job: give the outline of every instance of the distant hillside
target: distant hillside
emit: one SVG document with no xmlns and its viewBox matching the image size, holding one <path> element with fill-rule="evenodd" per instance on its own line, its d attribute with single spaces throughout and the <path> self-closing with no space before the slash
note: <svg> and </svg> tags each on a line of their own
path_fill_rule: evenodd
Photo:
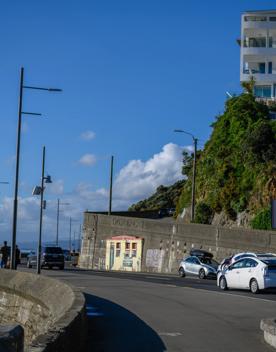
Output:
<svg viewBox="0 0 276 352">
<path fill-rule="evenodd" d="M 177 182 L 171 186 L 166 187 L 162 185 L 158 187 L 153 195 L 148 198 L 137 203 L 132 205 L 128 210 L 131 211 L 136 211 L 155 210 L 165 208 L 175 208 L 178 202 L 179 197 L 182 191 L 183 187 L 185 183 L 185 179 Z"/>
</svg>

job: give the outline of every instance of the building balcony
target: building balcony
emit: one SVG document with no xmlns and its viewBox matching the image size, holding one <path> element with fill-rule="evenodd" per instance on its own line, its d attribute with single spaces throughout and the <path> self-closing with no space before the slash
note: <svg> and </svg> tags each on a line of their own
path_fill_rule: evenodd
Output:
<svg viewBox="0 0 276 352">
<path fill-rule="evenodd" d="M 268 47 L 245 47 L 241 48 L 242 51 L 242 55 L 253 55 L 270 56 L 276 56 L 276 48 Z"/>
<path fill-rule="evenodd" d="M 252 76 L 253 76 L 256 82 L 263 84 L 269 84 L 276 83 L 276 72 L 271 74 L 253 73 L 253 71 L 249 71 L 245 70 L 240 75 L 240 80 L 241 82 L 248 81 L 250 80 Z"/>
<path fill-rule="evenodd" d="M 249 21 L 247 22 L 243 21 L 242 29 L 276 29 L 276 22 L 264 21 Z"/>
</svg>

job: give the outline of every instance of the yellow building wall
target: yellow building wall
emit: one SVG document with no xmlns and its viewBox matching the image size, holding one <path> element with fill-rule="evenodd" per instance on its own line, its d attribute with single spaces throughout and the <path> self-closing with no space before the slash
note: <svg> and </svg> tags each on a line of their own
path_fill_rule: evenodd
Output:
<svg viewBox="0 0 276 352">
<path fill-rule="evenodd" d="M 142 249 L 142 245 L 143 241 L 142 238 L 135 237 L 129 236 L 118 236 L 111 239 L 106 240 L 106 270 L 134 271 L 141 271 Z"/>
</svg>

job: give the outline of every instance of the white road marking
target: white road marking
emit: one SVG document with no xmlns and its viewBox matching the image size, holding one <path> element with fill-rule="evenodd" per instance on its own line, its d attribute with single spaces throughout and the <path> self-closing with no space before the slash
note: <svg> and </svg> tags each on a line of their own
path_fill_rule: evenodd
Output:
<svg viewBox="0 0 276 352">
<path fill-rule="evenodd" d="M 166 286 L 173 287 L 178 287 L 178 286 L 171 284 L 166 284 Z"/>
<path fill-rule="evenodd" d="M 153 279 L 162 280 L 166 280 L 170 281 L 172 279 L 168 278 L 164 277 L 165 278 L 161 277 L 149 276 L 145 276 L 145 278 Z"/>
<path fill-rule="evenodd" d="M 183 334 L 179 332 L 159 332 L 159 334 L 158 332 L 159 336 L 166 336 L 175 337 L 180 336 Z"/>
</svg>

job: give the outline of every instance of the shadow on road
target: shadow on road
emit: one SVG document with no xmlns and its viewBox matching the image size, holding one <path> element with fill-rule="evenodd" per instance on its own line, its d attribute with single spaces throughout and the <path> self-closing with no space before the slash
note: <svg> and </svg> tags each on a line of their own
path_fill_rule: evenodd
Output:
<svg viewBox="0 0 276 352">
<path fill-rule="evenodd" d="M 87 346 L 89 346 L 86 351 L 101 352 L 137 352 L 160 352 L 167 351 L 166 347 L 156 332 L 136 315 L 121 306 L 110 301 L 90 294 L 85 294 L 88 316 L 88 341 Z"/>
</svg>

